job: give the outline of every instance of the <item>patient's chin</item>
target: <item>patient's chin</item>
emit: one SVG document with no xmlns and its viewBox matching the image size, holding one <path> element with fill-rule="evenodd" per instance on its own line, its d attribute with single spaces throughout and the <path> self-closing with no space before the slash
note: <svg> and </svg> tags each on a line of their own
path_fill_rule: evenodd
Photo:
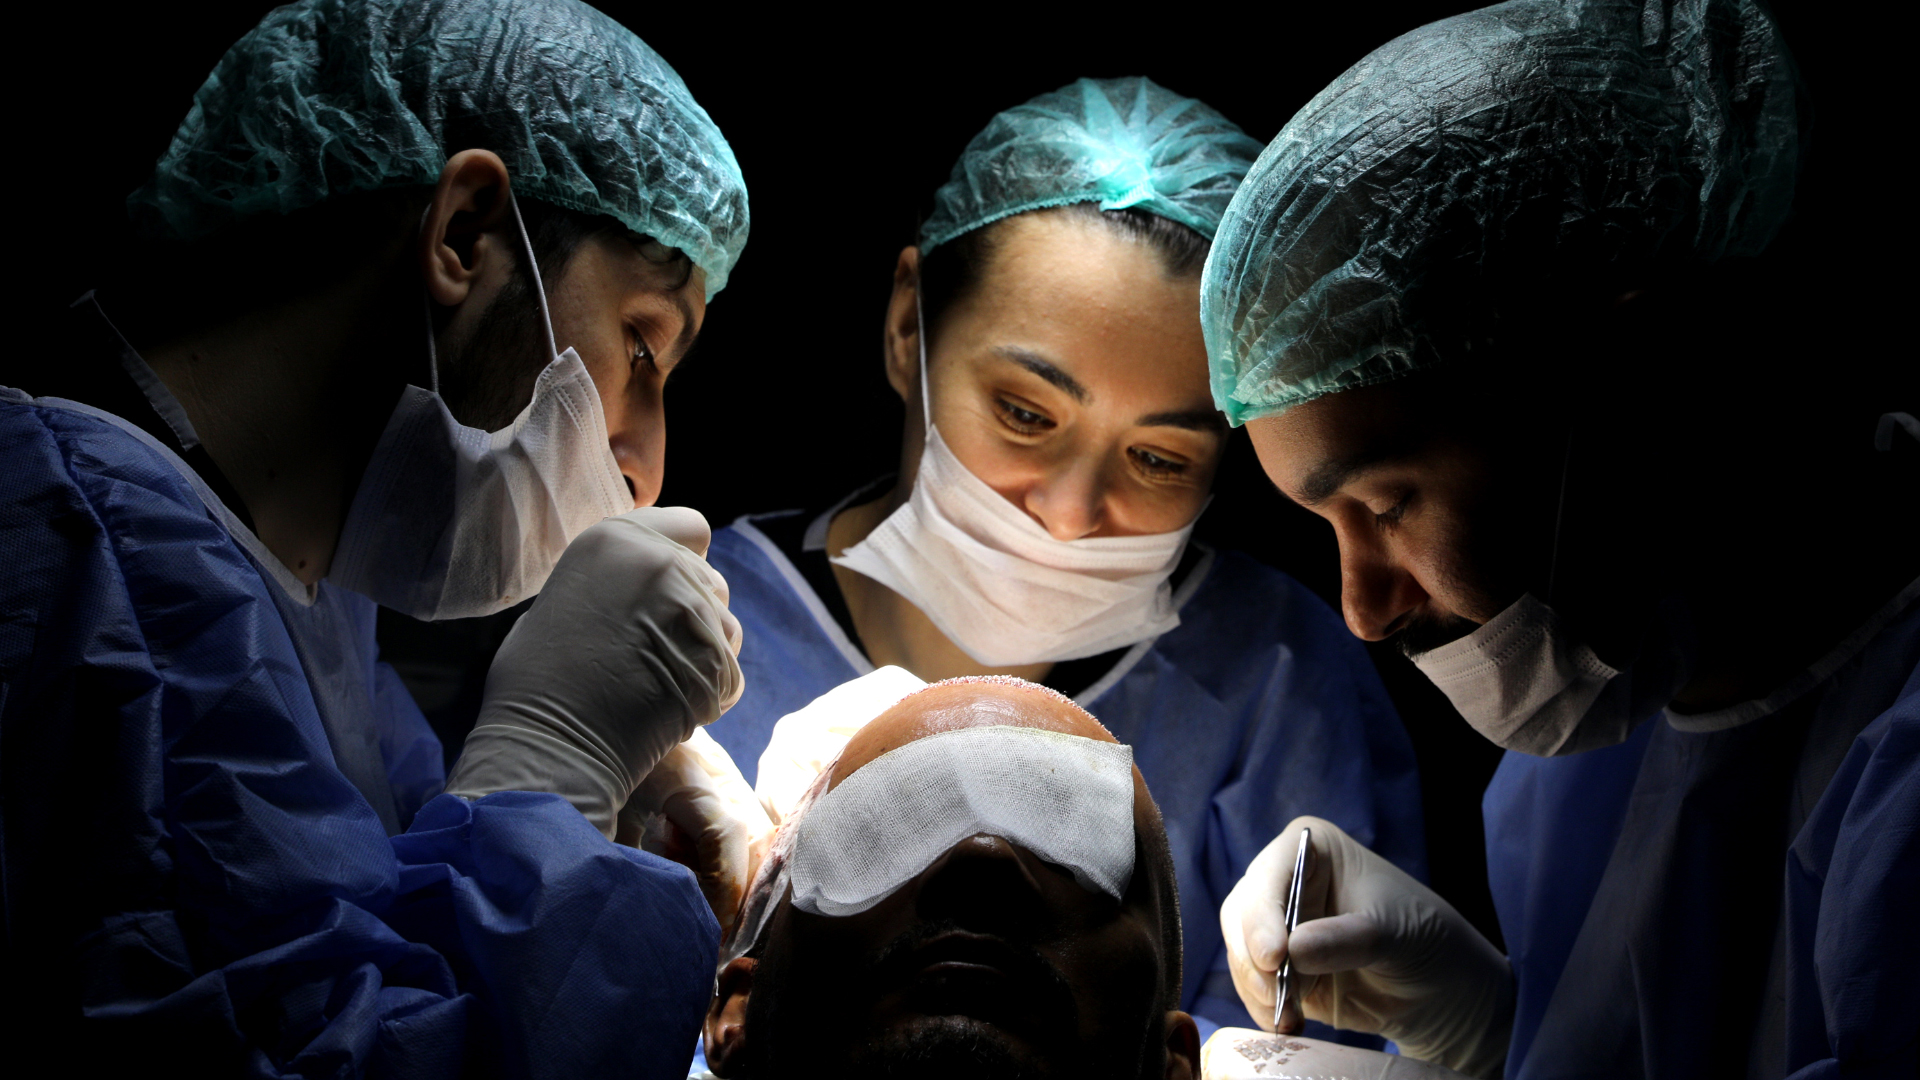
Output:
<svg viewBox="0 0 1920 1080">
<path fill-rule="evenodd" d="M 847 1075 L 878 1080 L 913 1077 L 928 1080 L 979 1078 L 983 1080 L 1033 1080 L 1078 1075 L 1078 1070 L 1057 1068 L 1037 1059 L 1030 1047 L 1000 1027 L 970 1016 L 917 1016 L 899 1023 L 857 1048 Z"/>
</svg>

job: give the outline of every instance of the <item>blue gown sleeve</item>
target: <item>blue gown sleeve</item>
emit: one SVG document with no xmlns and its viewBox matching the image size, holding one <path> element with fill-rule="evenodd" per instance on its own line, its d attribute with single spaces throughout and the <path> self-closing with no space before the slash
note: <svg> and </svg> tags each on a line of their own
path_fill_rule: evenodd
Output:
<svg viewBox="0 0 1920 1080">
<path fill-rule="evenodd" d="M 1912 1077 L 1920 1074 L 1920 986 L 1913 974 L 1920 969 L 1920 931 L 1914 922 L 1920 909 L 1920 671 L 1914 672 L 1892 709 L 1875 719 L 1856 740 L 1790 850 L 1787 865 L 1787 1055 L 1790 1080 L 1816 1080 L 1860 1076 Z"/>
<path fill-rule="evenodd" d="M 70 1048 L 76 1072 L 143 1073 L 156 1061 L 193 1061 L 209 1076 L 683 1076 L 712 982 L 719 931 L 687 869 L 610 843 L 556 796 L 508 792 L 470 803 L 445 794 L 425 803 L 406 834 L 389 838 L 371 808 L 336 767 L 292 644 L 257 571 L 164 458 L 115 426 L 69 410 L 0 401 L 0 545 L 11 565 L 0 579 L 0 887 L 4 887 L 9 954 L 36 990 L 16 1018 L 82 1029 Z M 396 786 L 424 796 L 436 782 L 410 702 L 386 701 L 382 742 Z M 388 672 L 381 694 L 405 694 Z"/>
</svg>

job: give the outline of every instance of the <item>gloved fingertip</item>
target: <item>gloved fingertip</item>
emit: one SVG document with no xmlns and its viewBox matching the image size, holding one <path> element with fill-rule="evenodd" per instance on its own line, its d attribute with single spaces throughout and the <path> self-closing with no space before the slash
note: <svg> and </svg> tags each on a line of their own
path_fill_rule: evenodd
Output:
<svg viewBox="0 0 1920 1080">
<path fill-rule="evenodd" d="M 704 516 L 691 507 L 675 506 L 671 507 L 654 507 L 632 512 L 631 516 L 637 521 L 704 558 L 709 548 L 711 537 L 711 529 Z"/>
</svg>

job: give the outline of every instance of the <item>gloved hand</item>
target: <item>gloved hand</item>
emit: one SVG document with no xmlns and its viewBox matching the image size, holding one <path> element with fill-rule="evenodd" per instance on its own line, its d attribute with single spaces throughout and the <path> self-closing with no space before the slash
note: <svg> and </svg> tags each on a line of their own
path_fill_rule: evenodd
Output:
<svg viewBox="0 0 1920 1080">
<path fill-rule="evenodd" d="M 683 863 L 693 869 L 724 933 L 730 934 L 747 888 L 766 854 L 774 829 L 754 793 L 723 747 L 703 730 L 696 730 L 686 741 L 672 748 L 645 778 L 620 813 L 616 840 Z"/>
<path fill-rule="evenodd" d="M 1325 820 L 1304 816 L 1293 821 L 1254 861 L 1221 907 L 1221 922 L 1234 983 L 1243 1003 L 1262 1027 L 1271 1027 L 1278 971 L 1289 947 L 1293 955 L 1295 987 L 1306 1017 L 1346 1029 L 1377 1033 L 1394 1041 L 1405 1055 L 1480 1077 L 1498 1076 L 1505 1061 L 1515 1005 L 1508 960 L 1438 895 Z M 1301 827 L 1311 827 L 1313 851 L 1302 892 L 1299 922 L 1289 943 L 1283 920 Z M 1297 1033 L 1302 1018 L 1292 1001 L 1280 1026 Z"/>
<path fill-rule="evenodd" d="M 448 792 L 472 799 L 504 789 L 562 794 L 607 836 L 614 836 L 616 814 L 667 752 L 737 702 L 745 686 L 737 658 L 742 629 L 727 609 L 728 585 L 703 559 L 711 535 L 702 516 L 688 508 L 643 508 L 602 521 L 583 532 L 564 552 L 538 598 L 506 637 L 489 671 L 481 711 L 446 787 Z"/>
<path fill-rule="evenodd" d="M 867 723 L 909 695 L 929 685 L 901 667 L 886 666 L 837 686 L 797 711 L 783 716 L 777 723 L 759 762 L 755 791 L 768 817 L 776 824 L 782 822 L 809 789 L 821 771 L 831 766 L 852 736 Z"/>
</svg>

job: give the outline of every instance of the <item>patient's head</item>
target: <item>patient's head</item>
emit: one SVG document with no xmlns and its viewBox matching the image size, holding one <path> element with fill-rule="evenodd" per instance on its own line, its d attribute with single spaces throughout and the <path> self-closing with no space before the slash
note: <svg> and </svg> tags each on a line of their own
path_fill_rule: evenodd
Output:
<svg viewBox="0 0 1920 1080">
<path fill-rule="evenodd" d="M 784 885 L 752 949 L 723 968 L 704 1032 L 710 1067 L 721 1077 L 1197 1077 L 1198 1043 L 1194 1022 L 1177 1008 L 1180 991 L 1180 929 L 1173 869 L 1160 816 L 1137 769 L 1132 774 L 1133 870 L 1118 900 L 1017 843 L 984 834 L 961 839 L 906 884 L 858 914 L 831 916 L 800 909 Z M 851 740 L 827 776 L 827 792 L 888 752 L 942 733 L 992 726 L 1039 729 L 1112 744 L 1115 739 L 1079 706 L 1043 687 L 1010 678 L 942 682 L 908 697 L 868 724 Z M 1109 801 L 1123 814 L 1124 786 Z"/>
</svg>

